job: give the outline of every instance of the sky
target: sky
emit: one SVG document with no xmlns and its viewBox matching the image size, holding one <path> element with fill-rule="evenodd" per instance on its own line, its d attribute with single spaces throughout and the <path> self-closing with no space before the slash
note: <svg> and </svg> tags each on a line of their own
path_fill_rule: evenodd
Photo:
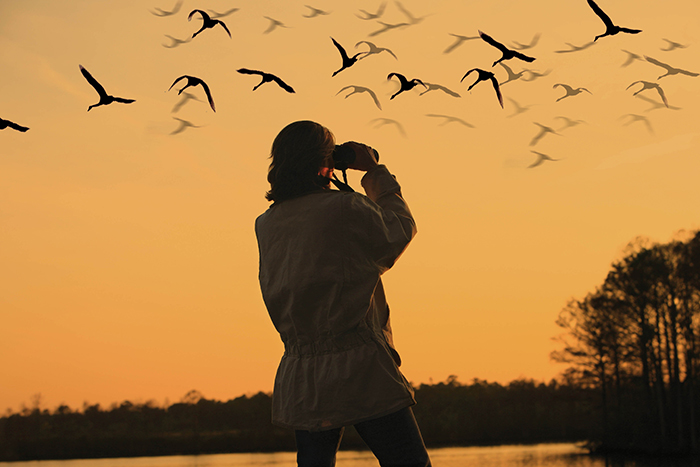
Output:
<svg viewBox="0 0 700 467">
<path fill-rule="evenodd" d="M 271 389 L 283 346 L 268 316 L 260 294 L 254 219 L 265 210 L 270 146 L 278 131 L 295 120 L 315 120 L 332 130 L 338 143 L 351 140 L 370 144 L 400 183 L 418 225 L 418 235 L 384 280 L 403 372 L 413 384 L 444 381 L 452 374 L 465 383 L 477 378 L 504 384 L 520 377 L 548 381 L 566 369 L 548 356 L 558 348 L 556 318 L 567 302 L 594 290 L 631 241 L 640 236 L 662 243 L 699 228 L 697 177 L 700 166 L 700 78 L 680 74 L 659 78 L 666 71 L 643 56 L 692 72 L 700 72 L 700 3 L 688 0 L 599 0 L 599 6 L 619 25 L 643 31 L 604 37 L 591 46 L 574 52 L 606 29 L 584 0 L 388 1 L 380 20 L 393 25 L 416 18 L 415 24 L 375 34 L 382 25 L 359 17 L 378 11 L 381 1 L 314 0 L 311 6 L 331 13 L 310 18 L 311 9 L 301 2 L 274 0 L 184 0 L 175 15 L 156 16 L 177 6 L 177 0 L 0 1 L 0 117 L 31 128 L 23 133 L 8 128 L 0 131 L 0 408 L 18 411 L 40 393 L 42 408 L 125 401 L 172 403 L 194 388 L 208 398 L 223 400 Z M 477 78 L 470 68 L 490 69 L 501 83 L 508 79 L 498 50 L 478 38 L 453 47 L 456 35 L 476 37 L 480 29 L 508 47 L 536 43 L 522 52 L 537 59 L 530 64 L 514 58 L 505 62 L 520 78 L 502 85 L 503 109 L 489 81 L 466 90 Z M 168 36 L 185 41 L 203 24 L 193 9 L 222 12 L 239 8 L 223 18 L 232 38 L 219 25 L 176 47 Z M 368 50 L 365 40 L 392 51 L 369 56 L 331 78 L 342 62 L 331 35 L 351 54 Z M 182 74 L 199 77 L 209 85 L 217 110 L 210 109 L 200 86 L 184 90 L 195 97 L 179 107 L 181 83 L 169 89 Z M 99 97 L 80 72 L 82 64 L 111 95 L 136 100 L 88 109 Z M 446 87 L 461 97 L 419 86 L 390 100 L 399 87 L 391 72 Z M 297 91 L 291 94 L 270 82 L 253 91 L 260 78 L 235 72 L 242 67 L 276 74 Z M 661 84 L 670 107 L 664 107 L 655 88 L 633 95 L 642 85 L 635 80 Z M 352 85 L 373 89 L 382 108 L 378 108 L 367 93 L 346 96 Z M 558 83 L 588 90 L 558 101 L 566 92 Z M 556 130 L 534 141 L 538 123 Z M 538 157 L 532 150 L 556 159 L 529 169 Z M 350 171 L 349 184 L 360 191 L 360 173 Z M 268 33 L 268 16 L 285 24 Z M 566 129 L 564 117 L 583 122 Z M 196 126 L 179 131 L 180 118 Z M 669 50 L 669 40 L 687 46 Z M 465 124 L 433 115 L 460 117 Z M 517 114 L 515 103 L 529 109 Z"/>
</svg>

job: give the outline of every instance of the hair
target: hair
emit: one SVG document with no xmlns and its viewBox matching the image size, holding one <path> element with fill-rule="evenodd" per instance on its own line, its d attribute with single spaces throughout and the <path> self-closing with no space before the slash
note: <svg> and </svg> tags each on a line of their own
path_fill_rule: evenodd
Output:
<svg viewBox="0 0 700 467">
<path fill-rule="evenodd" d="M 267 178 L 271 186 L 265 197 L 270 201 L 279 202 L 326 188 L 329 183 L 330 179 L 320 176 L 318 171 L 322 167 L 333 167 L 332 154 L 335 147 L 335 139 L 331 131 L 319 124 L 311 121 L 298 121 L 290 124 L 281 130 L 273 142 L 270 156 L 272 160 L 270 164 Z"/>
</svg>

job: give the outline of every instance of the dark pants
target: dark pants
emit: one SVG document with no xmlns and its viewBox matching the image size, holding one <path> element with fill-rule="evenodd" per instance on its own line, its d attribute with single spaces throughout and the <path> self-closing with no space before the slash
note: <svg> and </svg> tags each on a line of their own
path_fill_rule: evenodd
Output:
<svg viewBox="0 0 700 467">
<path fill-rule="evenodd" d="M 355 429 L 377 458 L 382 467 L 431 467 L 430 460 L 412 410 L 408 407 L 397 412 L 375 419 L 355 424 Z M 297 450 L 297 463 L 299 467 L 334 467 L 336 462 L 336 455 L 345 428 L 338 428 L 332 430 L 313 432 L 301 430 L 295 430 Z"/>
</svg>

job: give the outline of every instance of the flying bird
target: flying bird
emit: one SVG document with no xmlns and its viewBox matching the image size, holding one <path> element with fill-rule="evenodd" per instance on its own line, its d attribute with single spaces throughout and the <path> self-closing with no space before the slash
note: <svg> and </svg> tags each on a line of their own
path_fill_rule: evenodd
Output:
<svg viewBox="0 0 700 467">
<path fill-rule="evenodd" d="M 406 137 L 406 133 L 401 123 L 395 120 L 386 118 L 377 118 L 370 121 L 370 123 L 376 123 L 375 128 L 379 128 L 386 125 L 390 124 L 395 126 L 401 134 L 402 136 Z"/>
<path fill-rule="evenodd" d="M 499 85 L 494 73 L 477 68 L 473 68 L 466 73 L 460 81 L 461 82 L 471 73 L 475 70 L 478 74 L 477 81 L 472 84 L 468 89 L 469 92 L 477 83 L 483 81 L 490 80 L 496 93 L 499 103 L 503 109 L 503 100 Z"/>
<path fill-rule="evenodd" d="M 182 132 L 187 128 L 189 127 L 194 128 L 200 128 L 200 126 L 197 126 L 186 120 L 181 119 L 176 117 L 173 117 L 174 119 L 179 121 L 180 125 L 172 132 L 169 134 L 172 135 L 177 134 Z"/>
<path fill-rule="evenodd" d="M 660 85 L 656 83 L 645 81 L 640 80 L 634 82 L 627 87 L 626 90 L 635 85 L 639 83 L 643 83 L 643 87 L 637 91 L 633 93 L 633 97 L 637 95 L 641 92 L 647 89 L 654 89 L 657 91 L 666 107 L 668 107 L 668 102 L 664 92 Z"/>
<path fill-rule="evenodd" d="M 534 136 L 529 145 L 532 146 L 536 145 L 546 134 L 552 134 L 562 136 L 553 129 L 553 128 L 546 126 L 536 122 L 532 122 L 540 128 L 539 132 Z"/>
<path fill-rule="evenodd" d="M 160 8 L 155 8 L 156 12 L 151 11 L 152 14 L 156 16 L 163 17 L 170 16 L 176 14 L 180 9 L 182 5 L 183 1 L 184 0 L 178 0 L 173 8 L 173 10 L 169 11 L 163 10 Z"/>
<path fill-rule="evenodd" d="M 425 114 L 425 116 L 430 117 L 441 118 L 445 120 L 438 126 L 443 126 L 453 122 L 458 123 L 470 128 L 475 128 L 474 125 L 467 122 L 460 118 L 452 116 L 439 114 Z"/>
<path fill-rule="evenodd" d="M 645 55 L 644 58 L 649 62 L 665 69 L 666 69 L 666 73 L 658 77 L 657 79 L 660 79 L 666 76 L 673 75 L 681 74 L 693 77 L 697 77 L 699 74 L 676 68 L 652 58 Z"/>
<path fill-rule="evenodd" d="M 501 65 L 506 71 L 508 75 L 508 79 L 505 81 L 500 83 L 500 87 L 507 83 L 513 81 L 514 81 L 522 77 L 524 73 L 530 71 L 528 70 L 522 70 L 518 73 L 514 73 L 511 68 L 506 65 L 506 64 L 502 62 L 498 64 Z"/>
<path fill-rule="evenodd" d="M 396 59 L 399 60 L 394 53 L 390 49 L 381 47 L 377 47 L 374 43 L 367 41 L 360 41 L 355 44 L 355 49 L 361 44 L 365 44 L 369 46 L 370 50 L 362 53 L 366 54 L 359 58 L 363 59 L 371 55 L 378 54 L 382 52 L 387 52 Z"/>
<path fill-rule="evenodd" d="M 212 28 L 218 24 L 220 24 L 225 30 L 231 39 L 231 34 L 229 30 L 223 21 L 216 19 L 212 19 L 207 13 L 202 10 L 194 9 L 196 10 L 192 10 L 188 16 L 188 21 L 191 20 L 195 13 L 199 13 L 202 17 L 203 22 L 201 28 L 191 36 L 193 38 L 204 30 L 210 28 Z"/>
<path fill-rule="evenodd" d="M 186 92 L 184 92 L 180 101 L 176 103 L 172 110 L 171 109 L 171 113 L 177 113 L 188 101 L 193 100 L 197 101 L 202 102 L 198 97 L 193 94 Z"/>
<path fill-rule="evenodd" d="M 282 22 L 270 17 L 266 16 L 263 17 L 267 19 L 270 21 L 270 25 L 268 27 L 263 33 L 264 34 L 268 34 L 274 30 L 278 27 L 290 28 L 283 23 Z"/>
<path fill-rule="evenodd" d="M 650 122 L 647 117 L 635 114 L 626 114 L 622 116 L 621 115 L 620 120 L 630 117 L 627 123 L 623 123 L 623 126 L 628 126 L 636 122 L 641 122 L 645 124 L 649 133 L 653 134 L 654 132 Z"/>
<path fill-rule="evenodd" d="M 546 161 L 557 161 L 560 159 L 554 159 L 547 155 L 533 150 L 530 151 L 538 156 L 538 157 L 536 161 L 532 164 L 527 167 L 528 168 L 533 168 L 538 166 L 542 164 Z"/>
<path fill-rule="evenodd" d="M 643 31 L 636 29 L 631 29 L 615 25 L 607 14 L 604 13 L 600 7 L 596 4 L 594 0 L 587 0 L 588 4 L 593 10 L 596 15 L 602 20 L 606 27 L 606 31 L 602 34 L 595 37 L 594 42 L 598 40 L 599 38 L 611 35 L 615 35 L 621 32 L 632 34 L 636 34 Z"/>
<path fill-rule="evenodd" d="M 662 39 L 669 44 L 667 48 L 662 48 L 659 50 L 666 51 L 670 51 L 674 50 L 678 48 L 686 48 L 690 45 L 686 45 L 671 41 L 667 39 Z"/>
<path fill-rule="evenodd" d="M 336 47 L 340 53 L 342 58 L 342 67 L 338 70 L 333 73 L 332 78 L 340 72 L 356 63 L 358 59 L 358 56 L 362 55 L 363 52 L 359 52 L 352 57 L 349 57 L 345 50 L 336 40 L 331 37 L 333 43 Z"/>
<path fill-rule="evenodd" d="M 204 81 L 199 78 L 187 75 L 183 75 L 176 79 L 170 87 L 168 91 L 174 87 L 176 83 L 185 78 L 187 81 L 186 85 L 177 92 L 179 96 L 187 87 L 201 85 L 207 95 L 208 101 L 211 107 L 214 112 L 216 111 L 214 102 L 210 90 L 208 86 Z"/>
<path fill-rule="evenodd" d="M 493 66 L 502 61 L 514 58 L 518 58 L 527 62 L 533 62 L 535 58 L 525 55 L 517 51 L 512 50 L 508 48 L 504 45 L 495 40 L 487 34 L 482 32 L 483 31 L 478 31 L 481 38 L 490 45 L 496 48 L 502 52 L 502 57 L 493 63 L 492 67 Z"/>
<path fill-rule="evenodd" d="M 366 93 L 370 95 L 378 109 L 382 110 L 381 105 L 375 93 L 370 89 L 366 87 L 358 86 L 354 85 L 350 85 L 344 87 L 338 91 L 337 95 L 346 90 L 351 89 L 353 91 L 346 95 L 345 98 L 346 99 L 351 95 L 359 93 Z"/>
<path fill-rule="evenodd" d="M 534 47 L 538 42 L 541 35 L 540 33 L 537 33 L 533 38 L 529 44 L 522 44 L 518 42 L 514 41 L 512 42 L 516 45 L 512 47 L 516 49 L 517 50 L 526 50 Z"/>
<path fill-rule="evenodd" d="M 530 74 L 529 78 L 523 78 L 523 80 L 528 82 L 533 81 L 539 78 L 544 77 L 550 74 L 552 70 L 548 70 L 543 73 L 533 70 L 525 69 L 522 71 L 526 72 Z"/>
<path fill-rule="evenodd" d="M 107 94 L 103 86 L 98 83 L 96 79 L 81 65 L 79 65 L 81 72 L 90 85 L 92 86 L 99 95 L 100 98 L 98 103 L 89 106 L 87 110 L 90 111 L 94 107 L 111 104 L 112 102 L 127 103 L 131 103 L 136 101 L 133 99 L 128 99 L 116 97 Z"/>
<path fill-rule="evenodd" d="M 190 37 L 184 40 L 178 39 L 174 37 L 169 35 L 164 35 L 167 37 L 171 40 L 171 44 L 169 45 L 163 44 L 162 43 L 163 47 L 169 48 L 173 48 L 189 42 L 193 39 Z"/>
<path fill-rule="evenodd" d="M 221 13 L 217 12 L 214 10 L 209 9 L 207 10 L 210 14 L 210 18 L 215 19 L 225 17 L 237 11 L 239 11 L 239 8 L 232 8 L 225 12 Z"/>
<path fill-rule="evenodd" d="M 585 121 L 581 120 L 574 120 L 564 116 L 558 116 L 554 118 L 564 120 L 564 126 L 558 130 L 560 131 L 575 126 L 576 126 L 582 123 L 586 123 Z"/>
<path fill-rule="evenodd" d="M 481 37 L 477 36 L 472 36 L 474 37 L 458 35 L 450 33 L 448 34 L 456 38 L 456 41 L 443 51 L 443 55 L 451 52 L 456 48 L 466 41 L 471 40 L 479 39 Z"/>
<path fill-rule="evenodd" d="M 508 100 L 513 104 L 515 108 L 515 112 L 507 117 L 508 118 L 521 114 L 530 109 L 534 104 L 533 104 L 526 106 L 521 106 L 518 102 L 513 99 L 509 97 L 508 96 Z"/>
<path fill-rule="evenodd" d="M 400 11 L 407 17 L 410 25 L 413 25 L 418 24 L 424 20 L 428 15 L 427 15 L 420 17 L 416 17 L 411 14 L 399 1 L 395 0 L 395 2 Z"/>
<path fill-rule="evenodd" d="M 676 106 L 669 105 L 667 106 L 662 102 L 657 101 L 640 94 L 635 96 L 635 97 L 648 103 L 653 106 L 644 111 L 649 112 L 653 110 L 661 109 L 662 108 L 666 108 L 672 110 L 681 110 L 681 108 Z"/>
<path fill-rule="evenodd" d="M 357 17 L 364 20 L 369 20 L 376 19 L 380 18 L 383 14 L 386 7 L 387 2 L 386 1 L 381 4 L 380 5 L 377 11 L 377 13 L 370 13 L 364 10 L 358 10 L 364 14 L 364 17 L 356 14 Z"/>
<path fill-rule="evenodd" d="M 295 93 L 294 89 L 278 77 L 272 74 L 259 71 L 242 68 L 237 70 L 237 72 L 242 74 L 259 75 L 262 77 L 262 81 L 253 88 L 253 92 L 254 91 L 263 84 L 267 82 L 274 82 L 280 86 L 283 89 L 289 93 Z"/>
<path fill-rule="evenodd" d="M 383 27 L 373 32 L 368 35 L 369 37 L 373 37 L 386 32 L 393 29 L 410 26 L 410 24 L 408 23 L 404 23 L 390 24 L 380 21 L 376 21 L 383 26 Z"/>
<path fill-rule="evenodd" d="M 321 15 L 328 15 L 332 12 L 329 12 L 315 8 L 309 5 L 304 5 L 311 10 L 309 14 L 310 15 L 302 15 L 303 17 L 308 18 L 312 18 Z"/>
<path fill-rule="evenodd" d="M 592 95 L 592 93 L 585 88 L 581 87 L 575 88 L 575 89 L 570 86 L 566 84 L 560 83 L 556 83 L 558 84 L 553 85 L 553 90 L 554 89 L 560 86 L 564 88 L 566 92 L 566 94 L 555 101 L 558 102 L 567 97 L 574 96 L 579 94 L 585 91 Z"/>
<path fill-rule="evenodd" d="M 387 80 L 390 80 L 394 75 L 398 78 L 400 82 L 400 88 L 395 94 L 390 97 L 390 100 L 395 98 L 399 94 L 405 91 L 411 90 L 417 85 L 419 84 L 423 86 L 427 89 L 427 87 L 420 79 L 414 78 L 409 81 L 404 75 L 397 73 L 391 73 L 387 76 Z"/>
<path fill-rule="evenodd" d="M 441 91 L 453 97 L 460 98 L 460 94 L 457 93 L 441 85 L 432 83 L 424 82 L 424 85 L 428 88 L 419 94 L 421 96 L 429 92 L 434 91 Z"/>
<path fill-rule="evenodd" d="M 553 52 L 558 53 L 568 53 L 581 51 L 586 49 L 594 45 L 596 41 L 591 41 L 581 46 L 577 46 L 573 44 L 566 42 L 565 44 L 569 46 L 570 49 L 566 50 L 557 50 Z"/>
<path fill-rule="evenodd" d="M 630 65 L 633 61 L 637 60 L 641 60 L 643 59 L 639 55 L 623 49 L 620 49 L 627 54 L 627 60 L 620 66 L 622 67 L 626 67 Z"/>
<path fill-rule="evenodd" d="M 8 127 L 17 131 L 21 132 L 25 132 L 30 128 L 22 126 L 11 121 L 0 118 L 0 130 L 2 130 L 8 128 Z"/>
</svg>

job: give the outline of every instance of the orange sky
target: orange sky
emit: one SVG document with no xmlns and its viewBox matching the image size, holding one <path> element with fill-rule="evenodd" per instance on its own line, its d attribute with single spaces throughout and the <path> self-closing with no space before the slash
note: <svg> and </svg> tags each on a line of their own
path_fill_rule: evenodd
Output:
<svg viewBox="0 0 700 467">
<path fill-rule="evenodd" d="M 39 392 L 46 407 L 154 399 L 176 401 L 192 388 L 211 398 L 223 399 L 270 389 L 283 347 L 265 311 L 258 285 L 254 220 L 268 205 L 264 198 L 270 144 L 279 130 L 292 121 L 310 118 L 332 129 L 338 141 L 355 140 L 372 145 L 401 183 L 418 225 L 419 235 L 385 280 L 397 345 L 407 378 L 414 383 L 445 380 L 452 373 L 465 382 L 478 378 L 505 383 L 522 376 L 548 381 L 564 368 L 550 362 L 557 314 L 570 297 L 581 297 L 603 281 L 610 264 L 637 235 L 667 242 L 679 229 L 698 229 L 698 202 L 700 78 L 678 75 L 659 80 L 672 108 L 655 109 L 625 89 L 636 80 L 655 81 L 664 70 L 643 60 L 624 66 L 626 50 L 700 73 L 700 3 L 688 0 L 598 0 L 618 25 L 643 29 L 643 34 L 606 37 L 582 52 L 554 53 L 589 42 L 605 28 L 583 0 L 402 2 L 421 23 L 369 38 L 381 25 L 357 18 L 361 9 L 376 12 L 381 2 L 322 0 L 312 5 L 333 13 L 310 19 L 304 3 L 262 0 L 184 2 L 178 14 L 157 18 L 148 9 L 171 9 L 176 0 L 69 1 L 28 0 L 0 3 L 0 117 L 31 127 L 27 133 L 0 130 L 0 408 L 17 410 Z M 505 109 L 501 109 L 487 82 L 467 91 L 475 76 L 459 81 L 471 67 L 489 69 L 500 53 L 481 40 L 468 41 L 445 55 L 456 34 L 475 37 L 479 28 L 505 44 L 527 43 L 540 32 L 539 44 L 525 52 L 538 58 L 532 64 L 510 59 L 512 70 L 552 71 L 541 79 L 504 84 Z M 198 76 L 210 84 L 217 112 L 194 100 L 172 113 L 179 98 L 169 85 L 183 73 Z M 193 8 L 223 10 L 241 8 L 224 19 L 233 39 L 218 26 L 173 49 L 166 35 L 184 39 L 200 28 L 200 19 L 186 20 Z M 329 35 L 355 54 L 354 43 L 367 39 L 396 53 L 371 56 L 332 78 L 341 61 Z M 462 97 L 416 89 L 389 100 L 397 85 L 385 79 L 390 71 L 448 87 Z M 112 95 L 136 99 L 133 104 L 113 104 L 85 111 L 99 99 L 78 70 L 81 63 Z M 260 79 L 235 73 L 241 66 L 276 73 L 297 90 L 290 95 L 271 83 L 251 92 Z M 559 115 L 587 122 L 528 145 L 539 129 L 533 122 L 561 129 Z M 344 98 L 336 92 L 351 84 L 374 89 L 384 109 L 380 111 L 365 93 Z M 381 18 L 390 24 L 408 20 L 392 0 Z M 591 90 L 555 103 L 564 93 L 558 82 Z M 526 169 L 536 159 L 531 149 L 561 160 Z M 648 117 L 653 133 L 639 122 L 626 125 L 626 113 Z M 470 128 L 425 114 L 453 115 L 475 126 Z M 175 116 L 201 126 L 171 135 L 178 125 Z M 398 119 L 407 135 L 390 125 L 377 127 L 376 118 Z M 266 33 L 268 15 L 290 26 Z M 665 52 L 664 38 L 691 46 Z M 510 98 L 532 109 L 517 116 Z M 503 67 L 494 67 L 499 82 L 507 79 Z M 351 173 L 350 184 L 359 188 L 359 173 Z M 640 95 L 659 100 L 653 89 Z M 199 88 L 187 90 L 205 100 Z"/>
</svg>

